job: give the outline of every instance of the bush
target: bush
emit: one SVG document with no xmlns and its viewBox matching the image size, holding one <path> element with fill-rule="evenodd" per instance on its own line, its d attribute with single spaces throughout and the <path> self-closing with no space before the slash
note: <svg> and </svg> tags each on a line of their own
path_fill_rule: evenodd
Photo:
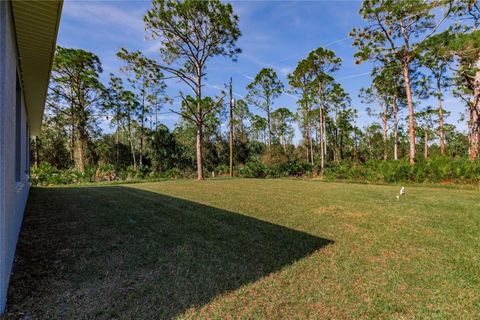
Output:
<svg viewBox="0 0 480 320">
<path fill-rule="evenodd" d="M 288 172 L 290 176 L 294 176 L 298 177 L 307 175 L 311 175 L 313 170 L 313 166 L 309 163 L 305 162 L 293 162 L 288 164 Z"/>
<path fill-rule="evenodd" d="M 328 180 L 346 180 L 367 182 L 388 183 L 412 182 L 419 183 L 480 183 L 480 161 L 471 161 L 467 159 L 451 159 L 444 157 L 436 157 L 426 160 L 420 160 L 412 167 L 407 160 L 389 161 L 370 160 L 362 164 L 346 161 L 335 163 L 329 163 L 324 172 L 324 178 Z M 192 177 L 195 172 L 183 171 L 177 168 L 172 168 L 162 172 L 156 171 L 151 171 L 149 167 L 145 166 L 137 168 L 130 166 L 121 171 L 117 171 L 113 165 L 107 163 L 94 167 L 87 167 L 83 174 L 74 169 L 60 170 L 47 163 L 43 163 L 37 168 L 32 169 L 30 179 L 33 185 L 39 185 L 43 186 L 101 181 L 123 180 L 123 181 L 160 178 L 173 179 Z M 248 178 L 266 178 L 310 176 L 315 168 L 310 164 L 303 161 L 288 161 L 280 162 L 278 157 L 266 164 L 259 161 L 253 161 L 238 169 L 239 175 Z M 228 173 L 228 165 L 220 165 L 215 168 L 215 175 Z"/>
<path fill-rule="evenodd" d="M 387 183 L 402 182 L 431 183 L 474 183 L 480 181 L 480 161 L 472 161 L 465 159 L 450 159 L 443 157 L 436 157 L 425 160 L 420 160 L 413 166 L 409 164 L 407 160 L 390 161 L 368 161 L 363 164 L 356 164 L 349 162 L 342 162 L 338 164 L 334 164 L 324 170 L 326 179 L 340 179 L 371 182 L 389 182 Z"/>
<path fill-rule="evenodd" d="M 239 170 L 241 176 L 247 177 L 250 178 L 266 178 L 267 174 L 267 167 L 261 163 L 259 162 L 249 162 L 243 167 Z"/>
<path fill-rule="evenodd" d="M 58 171 L 57 169 L 52 166 L 48 163 L 43 163 L 38 166 L 38 168 L 32 168 L 30 174 L 30 180 L 33 185 L 43 185 L 43 186 L 51 184 L 51 182 L 55 179 L 57 179 Z"/>
<path fill-rule="evenodd" d="M 241 176 L 249 178 L 264 178 L 269 177 L 273 178 L 293 176 L 297 177 L 299 176 L 310 175 L 312 171 L 312 165 L 305 162 L 291 162 L 277 163 L 268 165 L 258 162 L 249 162 L 239 171 Z"/>
<path fill-rule="evenodd" d="M 176 168 L 172 168 L 167 170 L 160 175 L 161 178 L 174 179 L 176 179 L 184 177 L 184 176 L 180 170 L 181 169 Z"/>
<path fill-rule="evenodd" d="M 95 172 L 93 168 L 86 168 L 85 172 L 82 173 L 74 169 L 60 170 L 54 167 L 47 163 L 43 163 L 37 168 L 32 168 L 30 176 L 30 180 L 33 185 L 48 186 L 52 185 L 80 183 L 93 181 L 94 173 Z"/>
<path fill-rule="evenodd" d="M 126 168 L 126 169 L 119 172 L 118 175 L 119 179 L 125 181 L 129 181 L 134 180 L 143 179 L 149 175 L 150 173 L 150 169 L 146 166 L 139 167 L 135 168 L 132 164 Z"/>
<path fill-rule="evenodd" d="M 229 173 L 229 166 L 225 165 L 226 164 L 221 164 L 214 168 L 215 175 L 224 175 Z"/>
<path fill-rule="evenodd" d="M 114 164 L 104 163 L 104 164 L 100 164 L 96 169 L 95 174 L 95 181 L 113 181 L 117 179 L 117 175 Z"/>
</svg>

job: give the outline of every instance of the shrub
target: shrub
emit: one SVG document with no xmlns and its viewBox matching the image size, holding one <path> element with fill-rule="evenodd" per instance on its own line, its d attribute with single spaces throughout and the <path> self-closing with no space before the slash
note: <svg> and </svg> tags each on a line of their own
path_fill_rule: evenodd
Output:
<svg viewBox="0 0 480 320">
<path fill-rule="evenodd" d="M 248 162 L 244 167 L 240 168 L 239 172 L 241 176 L 251 178 L 264 178 L 269 177 L 274 178 L 292 176 L 299 177 L 307 174 L 311 174 L 312 170 L 312 165 L 305 162 L 292 162 L 276 163 L 268 165 L 258 162 Z"/>
<path fill-rule="evenodd" d="M 42 163 L 36 168 L 32 167 L 30 174 L 30 180 L 33 185 L 48 185 L 48 181 L 57 171 L 55 168 L 48 163 Z"/>
<path fill-rule="evenodd" d="M 420 160 L 413 166 L 409 164 L 407 160 L 390 161 L 368 161 L 363 164 L 355 164 L 347 162 L 342 162 L 337 164 L 333 164 L 325 170 L 325 177 L 328 179 L 341 179 L 374 182 L 386 182 L 391 183 L 395 182 L 438 183 L 445 182 L 468 183 L 472 183 L 480 181 L 480 161 L 472 161 L 465 159 L 450 159 L 443 157 L 436 157 L 425 160 Z"/>
<path fill-rule="evenodd" d="M 261 163 L 259 162 L 249 162 L 243 167 L 239 169 L 240 175 L 241 175 L 245 177 L 252 178 L 265 178 L 267 175 L 267 167 Z"/>
<path fill-rule="evenodd" d="M 95 174 L 95 181 L 113 181 L 117 179 L 117 175 L 114 164 L 104 163 L 99 165 L 96 169 Z"/>
<path fill-rule="evenodd" d="M 183 176 L 181 170 L 177 168 L 171 168 L 162 173 L 161 176 L 162 178 L 173 179 L 171 178 L 175 179 L 182 178 Z"/>
<path fill-rule="evenodd" d="M 43 163 L 37 168 L 32 168 L 30 176 L 30 180 L 33 185 L 48 186 L 52 185 L 69 184 L 88 182 L 92 181 L 92 177 L 94 177 L 94 169 L 90 168 L 86 168 L 85 172 L 82 173 L 74 169 L 60 170 L 54 167 L 47 163 Z"/>
<path fill-rule="evenodd" d="M 217 175 L 228 174 L 229 172 L 229 166 L 225 165 L 226 164 L 223 164 L 216 166 L 214 170 L 216 176 Z"/>
<path fill-rule="evenodd" d="M 386 183 L 405 182 L 428 183 L 480 183 L 480 161 L 471 161 L 467 159 L 451 159 L 444 157 L 435 157 L 427 160 L 419 160 L 413 167 L 404 159 L 396 161 L 391 160 L 387 161 L 370 160 L 362 164 L 346 161 L 335 163 L 329 163 L 324 172 L 324 178 L 328 180 L 344 180 Z M 107 163 L 94 167 L 87 167 L 83 174 L 74 169 L 61 170 L 43 162 L 38 168 L 32 168 L 30 179 L 33 185 L 42 185 L 42 186 L 100 181 L 124 180 L 122 181 L 158 178 L 173 179 L 192 177 L 194 172 L 181 170 L 177 168 L 172 168 L 161 172 L 152 170 L 146 166 L 135 168 L 132 165 L 121 171 L 117 171 L 113 165 Z M 239 176 L 250 178 L 273 178 L 290 176 L 294 177 L 311 175 L 315 168 L 310 164 L 303 161 L 277 161 L 281 157 L 275 157 L 268 164 L 258 161 L 252 161 L 238 169 Z M 228 165 L 220 165 L 215 168 L 215 175 L 228 173 Z"/>
<path fill-rule="evenodd" d="M 292 162 L 288 164 L 288 172 L 290 176 L 295 176 L 299 177 L 300 176 L 311 175 L 312 171 L 313 171 L 313 167 L 310 163 L 304 162 Z"/>
<path fill-rule="evenodd" d="M 120 180 L 129 181 L 133 180 L 142 179 L 146 177 L 149 173 L 150 172 L 148 167 L 144 166 L 140 167 L 137 167 L 137 168 L 132 165 L 131 165 L 126 168 L 126 169 L 119 172 L 118 175 L 120 179 Z"/>
</svg>

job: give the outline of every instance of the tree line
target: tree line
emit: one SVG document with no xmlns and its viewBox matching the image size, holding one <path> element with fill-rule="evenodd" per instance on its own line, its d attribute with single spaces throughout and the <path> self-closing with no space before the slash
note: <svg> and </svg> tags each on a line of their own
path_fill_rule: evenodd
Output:
<svg viewBox="0 0 480 320">
<path fill-rule="evenodd" d="M 220 89 L 217 96 L 205 96 L 202 91 L 207 73 L 207 64 L 217 56 L 235 62 L 241 52 L 236 42 L 241 35 L 238 16 L 234 12 L 232 5 L 218 0 L 198 1 L 153 0 L 144 18 L 147 39 L 161 43 L 158 59 L 149 58 L 142 52 L 122 48 L 116 53 L 123 65 L 116 74 L 110 74 L 108 83 L 101 82 L 102 64 L 97 54 L 80 49 L 57 47 L 53 65 L 42 135 L 32 141 L 34 165 L 44 162 L 61 169 L 73 168 L 82 173 L 87 167 L 108 164 L 119 170 L 128 168 L 152 172 L 164 172 L 169 170 L 196 171 L 197 179 L 202 180 L 206 171 L 223 172 L 229 163 L 229 143 L 233 144 L 233 162 L 237 168 L 253 162 L 266 164 L 291 163 L 304 163 L 323 173 L 327 167 L 346 161 L 363 163 L 369 160 L 407 159 L 412 166 L 419 159 L 437 155 L 478 159 L 480 151 L 480 59 L 479 4 L 472 0 L 364 0 L 359 13 L 366 24 L 351 31 L 357 64 L 369 62 L 372 66 L 370 86 L 361 89 L 359 96 L 369 106 L 367 111 L 373 122 L 363 127 L 358 126 L 359 112 L 337 78 L 342 61 L 333 50 L 319 47 L 299 61 L 284 84 L 273 68 L 262 68 L 246 88 L 247 95 L 237 100 Z M 444 98 L 449 91 L 464 102 L 467 134 L 460 132 L 448 119 Z M 296 113 L 290 105 L 274 109 L 274 101 L 286 92 L 297 97 Z M 166 95 L 166 87 L 171 80 L 183 82 L 185 90 L 172 97 Z M 164 113 L 176 113 L 180 118 L 172 131 L 161 122 Z M 221 124 L 227 122 L 231 124 L 232 142 Z M 296 127 L 301 132 L 301 139 L 294 143 Z M 172 108 L 172 101 L 180 100 L 179 108 Z M 111 128 L 105 132 L 99 128 L 106 123 Z M 424 105 L 433 98 L 436 106 Z M 230 116 L 227 111 L 230 104 L 233 108 Z"/>
</svg>

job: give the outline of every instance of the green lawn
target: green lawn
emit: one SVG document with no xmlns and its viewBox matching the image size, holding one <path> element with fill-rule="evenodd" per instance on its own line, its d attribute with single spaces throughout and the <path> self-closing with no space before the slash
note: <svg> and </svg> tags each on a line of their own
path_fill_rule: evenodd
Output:
<svg viewBox="0 0 480 320">
<path fill-rule="evenodd" d="M 293 180 L 236 180 L 176 181 L 136 184 L 32 189 L 17 253 L 7 309 L 11 318 L 46 319 L 102 318 L 109 319 L 154 319 L 178 317 L 191 319 L 284 318 L 345 319 L 358 318 L 403 319 L 478 319 L 480 315 L 480 195 L 478 191 L 447 188 L 407 187 L 407 195 L 398 202 L 395 198 L 400 187 L 333 183 Z"/>
</svg>

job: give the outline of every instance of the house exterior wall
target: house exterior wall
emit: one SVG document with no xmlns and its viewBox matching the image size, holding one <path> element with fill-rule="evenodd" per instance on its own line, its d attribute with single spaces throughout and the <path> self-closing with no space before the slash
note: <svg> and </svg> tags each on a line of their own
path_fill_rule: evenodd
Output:
<svg viewBox="0 0 480 320">
<path fill-rule="evenodd" d="M 10 1 L 0 1 L 0 314 L 4 311 L 9 280 L 14 258 L 16 245 L 23 217 L 24 210 L 29 190 L 28 164 L 29 164 L 27 116 L 22 92 L 21 99 L 20 138 L 16 140 L 16 109 L 17 92 L 16 88 L 17 66 L 16 43 L 10 5 Z M 20 146 L 20 180 L 16 182 L 16 149 Z M 16 146 L 16 141 L 20 141 L 20 145 Z"/>
</svg>

